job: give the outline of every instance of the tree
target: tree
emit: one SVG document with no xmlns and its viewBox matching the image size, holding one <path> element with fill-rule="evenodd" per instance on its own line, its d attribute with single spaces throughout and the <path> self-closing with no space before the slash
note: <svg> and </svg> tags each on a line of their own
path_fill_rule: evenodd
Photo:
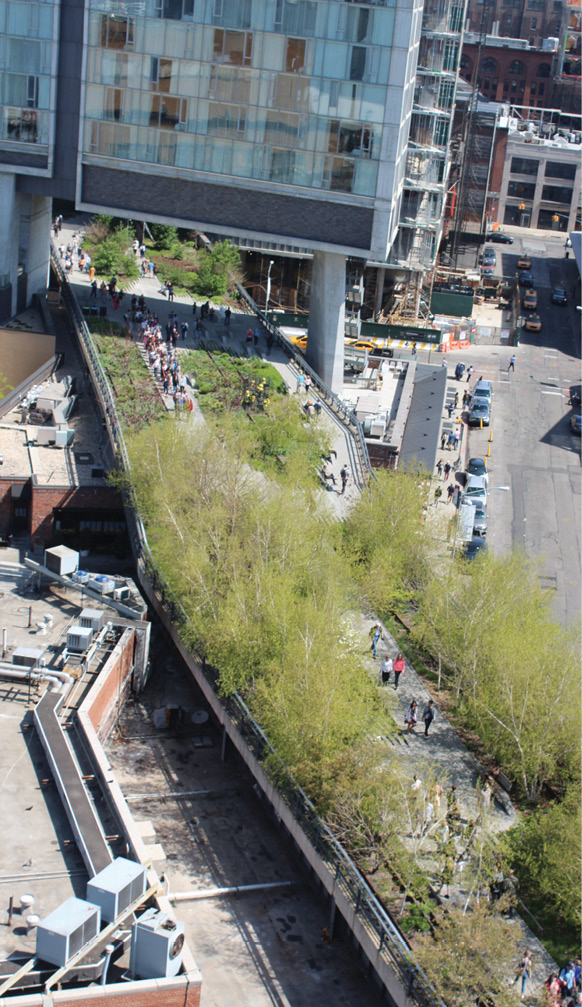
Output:
<svg viewBox="0 0 582 1007">
<path fill-rule="evenodd" d="M 194 290 L 198 295 L 207 297 L 222 296 L 226 294 L 229 284 L 240 277 L 240 254 L 237 248 L 228 241 L 217 242 L 211 250 L 202 249 L 200 253 L 198 272 L 194 280 Z"/>
<path fill-rule="evenodd" d="M 363 603 L 379 614 L 387 614 L 397 603 L 409 602 L 427 578 L 430 534 L 423 521 L 423 508 L 426 501 L 429 480 L 425 473 L 410 472 L 398 470 L 394 472 L 380 471 L 365 493 L 361 495 L 344 523 L 344 552 L 360 587 Z"/>
<path fill-rule="evenodd" d="M 139 268 L 134 256 L 128 251 L 135 235 L 132 225 L 120 223 L 111 234 L 110 234 L 94 248 L 92 255 L 93 264 L 96 270 L 97 275 L 104 277 L 115 275 L 135 279 L 139 274 Z"/>
<path fill-rule="evenodd" d="M 176 226 L 160 224 L 151 224 L 151 231 L 157 247 L 160 251 L 170 251 L 178 242 L 178 229 Z"/>
<path fill-rule="evenodd" d="M 438 993 L 449 1007 L 472 1007 L 476 1004 L 488 1007 L 511 1007 L 519 1002 L 518 986 L 508 987 L 508 976 L 513 977 L 519 957 L 516 931 L 504 918 L 491 911 L 487 903 L 472 906 L 471 912 L 464 915 L 461 909 L 454 907 L 436 910 L 432 935 L 418 937 L 415 946 L 419 960 Z"/>
<path fill-rule="evenodd" d="M 557 920 L 572 931 L 572 955 L 577 952 L 576 945 L 582 923 L 580 902 L 581 878 L 581 815 L 578 784 L 569 785 L 563 802 L 555 801 L 546 808 L 537 810 L 520 821 L 507 836 L 508 856 L 521 882 L 523 900 L 537 914 L 551 921 Z"/>
</svg>

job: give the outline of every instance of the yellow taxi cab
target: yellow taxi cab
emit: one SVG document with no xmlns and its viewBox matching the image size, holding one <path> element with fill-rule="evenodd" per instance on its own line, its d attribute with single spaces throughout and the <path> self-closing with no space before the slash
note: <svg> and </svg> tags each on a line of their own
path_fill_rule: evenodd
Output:
<svg viewBox="0 0 582 1007">
<path fill-rule="evenodd" d="M 345 343 L 346 348 L 361 350 L 367 350 L 368 352 L 372 352 L 378 348 L 376 344 L 370 341 L 366 340 L 346 340 Z"/>
<path fill-rule="evenodd" d="M 517 268 L 519 269 L 530 270 L 532 265 L 532 259 L 526 255 L 519 256 L 517 263 Z"/>
<path fill-rule="evenodd" d="M 305 350 L 307 345 L 307 334 L 303 334 L 295 336 L 290 336 L 290 342 L 292 343 L 300 349 Z"/>
<path fill-rule="evenodd" d="M 531 314 L 526 320 L 524 325 L 525 331 L 540 332 L 542 328 L 542 323 L 540 317 L 536 314 Z"/>
<path fill-rule="evenodd" d="M 529 310 L 534 311 L 537 307 L 537 293 L 534 289 L 530 289 L 524 294 L 523 305 L 524 310 Z"/>
</svg>

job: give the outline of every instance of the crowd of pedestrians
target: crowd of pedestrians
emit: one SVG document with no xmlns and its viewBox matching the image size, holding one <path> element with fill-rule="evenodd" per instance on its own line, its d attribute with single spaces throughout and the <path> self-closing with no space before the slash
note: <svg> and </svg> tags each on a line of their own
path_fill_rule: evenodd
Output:
<svg viewBox="0 0 582 1007">
<path fill-rule="evenodd" d="M 582 963 L 579 958 L 569 961 L 558 973 L 552 972 L 544 984 L 547 994 L 547 1000 L 549 1007 L 579 1007 L 582 1003 Z"/>
</svg>

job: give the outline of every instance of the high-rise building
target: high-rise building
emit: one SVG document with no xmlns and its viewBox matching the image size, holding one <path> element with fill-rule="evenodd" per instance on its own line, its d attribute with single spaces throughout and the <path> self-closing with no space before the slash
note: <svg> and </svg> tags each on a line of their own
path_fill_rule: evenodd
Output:
<svg viewBox="0 0 582 1007">
<path fill-rule="evenodd" d="M 0 57 L 3 115 L 0 137 L 0 193 L 5 211 L 0 228 L 0 305 L 13 311 L 42 284 L 38 269 L 48 247 L 39 232 L 48 233 L 49 196 L 73 199 L 79 208 L 193 227 L 251 242 L 258 249 L 313 253 L 310 350 L 313 365 L 334 387 L 341 381 L 346 257 L 420 272 L 430 264 L 436 253 L 448 171 L 448 147 L 464 12 L 464 0 L 428 0 L 423 16 L 423 0 L 376 0 L 367 4 L 339 0 L 126 0 L 0 1 L 0 34 L 5 36 L 4 59 Z"/>
</svg>

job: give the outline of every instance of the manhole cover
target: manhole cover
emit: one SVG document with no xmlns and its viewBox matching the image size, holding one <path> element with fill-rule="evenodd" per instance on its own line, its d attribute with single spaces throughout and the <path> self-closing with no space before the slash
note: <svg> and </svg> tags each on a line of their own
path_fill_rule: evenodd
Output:
<svg viewBox="0 0 582 1007">
<path fill-rule="evenodd" d="M 92 464 L 94 459 L 92 453 L 82 452 L 75 452 L 75 458 L 78 464 Z"/>
</svg>

